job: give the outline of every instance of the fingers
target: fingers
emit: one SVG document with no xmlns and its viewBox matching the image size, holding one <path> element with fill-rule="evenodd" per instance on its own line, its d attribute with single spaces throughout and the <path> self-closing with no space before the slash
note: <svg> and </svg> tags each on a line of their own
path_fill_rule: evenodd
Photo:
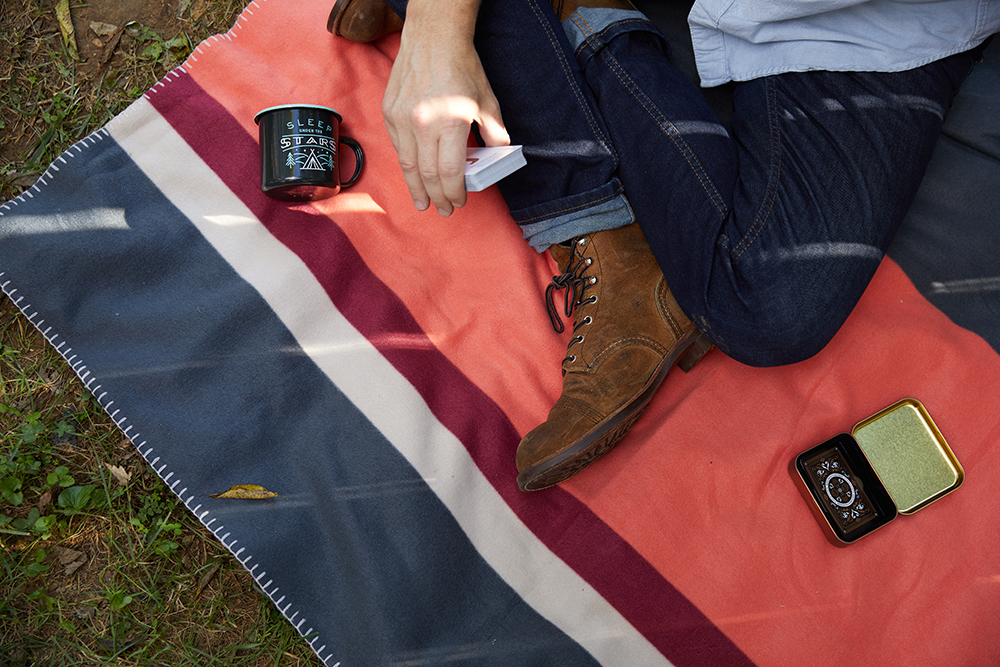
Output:
<svg viewBox="0 0 1000 667">
<path fill-rule="evenodd" d="M 388 123 L 404 177 L 415 207 L 422 212 L 433 206 L 441 216 L 450 216 L 456 208 L 462 208 L 467 200 L 465 185 L 465 162 L 470 129 L 474 118 L 480 128 L 480 135 L 487 146 L 509 145 L 510 138 L 503 124 L 498 105 L 494 101 L 489 111 L 481 111 L 469 100 L 459 98 L 416 111 L 403 123 Z"/>
<path fill-rule="evenodd" d="M 398 154 L 401 169 L 415 207 L 422 211 L 433 206 L 441 216 L 451 215 L 455 208 L 463 206 L 466 202 L 464 175 L 467 142 L 471 126 L 471 102 L 462 98 L 451 98 L 418 105 L 400 118 L 392 108 L 386 114 L 386 124 Z"/>
<path fill-rule="evenodd" d="M 430 200 L 427 190 L 424 186 L 419 167 L 419 151 L 417 142 L 414 136 L 408 132 L 401 132 L 393 142 L 398 154 L 401 169 L 412 200 L 416 209 L 422 212 L 428 208 Z"/>
<path fill-rule="evenodd" d="M 431 197 L 440 215 L 450 215 L 453 207 L 460 208 L 466 204 L 466 194 L 464 174 L 468 139 L 471 123 L 463 123 L 461 128 L 454 128 L 442 136 L 439 142 L 436 168 L 441 197 L 437 200 L 431 192 Z"/>
</svg>

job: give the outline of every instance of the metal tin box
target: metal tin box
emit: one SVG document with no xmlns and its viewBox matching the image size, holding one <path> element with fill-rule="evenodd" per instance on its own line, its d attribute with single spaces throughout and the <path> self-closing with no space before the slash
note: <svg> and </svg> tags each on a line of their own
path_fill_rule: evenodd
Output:
<svg viewBox="0 0 1000 667">
<path fill-rule="evenodd" d="M 843 433 L 799 455 L 793 463 L 800 488 L 835 544 L 849 544 L 892 521 L 897 513 L 912 514 L 958 488 L 964 480 L 964 470 L 923 405 L 914 398 L 906 398 L 858 423 L 849 434 Z"/>
</svg>

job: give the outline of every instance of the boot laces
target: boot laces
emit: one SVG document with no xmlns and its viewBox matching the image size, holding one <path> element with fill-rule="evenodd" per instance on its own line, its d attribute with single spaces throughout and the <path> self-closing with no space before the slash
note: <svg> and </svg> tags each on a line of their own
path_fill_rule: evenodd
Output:
<svg viewBox="0 0 1000 667">
<path fill-rule="evenodd" d="M 598 282 L 596 277 L 586 275 L 587 270 L 594 261 L 590 258 L 577 255 L 577 249 L 586 244 L 587 240 L 583 238 L 573 244 L 572 253 L 565 272 L 558 276 L 554 276 L 551 283 L 546 288 L 546 306 L 552 326 L 557 333 L 561 333 L 565 330 L 555 302 L 555 291 L 565 290 L 563 300 L 563 311 L 567 317 L 572 317 L 577 307 L 585 304 L 597 302 L 597 295 L 592 295 L 585 299 L 586 290 Z M 589 315 L 574 324 L 574 333 L 582 326 L 591 324 L 593 320 Z M 568 345 L 584 341 L 584 335 L 577 335 Z M 566 358 L 573 361 L 575 356 Z"/>
</svg>

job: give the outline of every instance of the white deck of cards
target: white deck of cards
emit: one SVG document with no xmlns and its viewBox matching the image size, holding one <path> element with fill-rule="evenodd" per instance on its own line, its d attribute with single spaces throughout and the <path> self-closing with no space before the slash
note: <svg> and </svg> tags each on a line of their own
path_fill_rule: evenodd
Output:
<svg viewBox="0 0 1000 667">
<path fill-rule="evenodd" d="M 475 148 L 469 148 L 467 154 L 465 177 L 466 191 L 471 192 L 481 191 L 524 166 L 526 161 L 522 153 L 522 145 L 510 146 Z"/>
</svg>

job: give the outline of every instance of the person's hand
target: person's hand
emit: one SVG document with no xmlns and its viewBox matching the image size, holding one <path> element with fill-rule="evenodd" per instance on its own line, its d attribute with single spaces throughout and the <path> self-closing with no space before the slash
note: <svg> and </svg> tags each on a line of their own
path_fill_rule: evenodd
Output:
<svg viewBox="0 0 1000 667">
<path fill-rule="evenodd" d="M 499 106 L 472 42 L 478 0 L 411 0 L 408 6 L 399 52 L 390 76 L 383 103 L 383 116 L 414 204 L 421 211 L 433 205 L 441 216 L 446 216 L 466 203 L 464 176 L 466 151 L 471 124 L 478 123 L 480 135 L 487 146 L 507 145 L 510 141 L 502 120 Z"/>
</svg>

